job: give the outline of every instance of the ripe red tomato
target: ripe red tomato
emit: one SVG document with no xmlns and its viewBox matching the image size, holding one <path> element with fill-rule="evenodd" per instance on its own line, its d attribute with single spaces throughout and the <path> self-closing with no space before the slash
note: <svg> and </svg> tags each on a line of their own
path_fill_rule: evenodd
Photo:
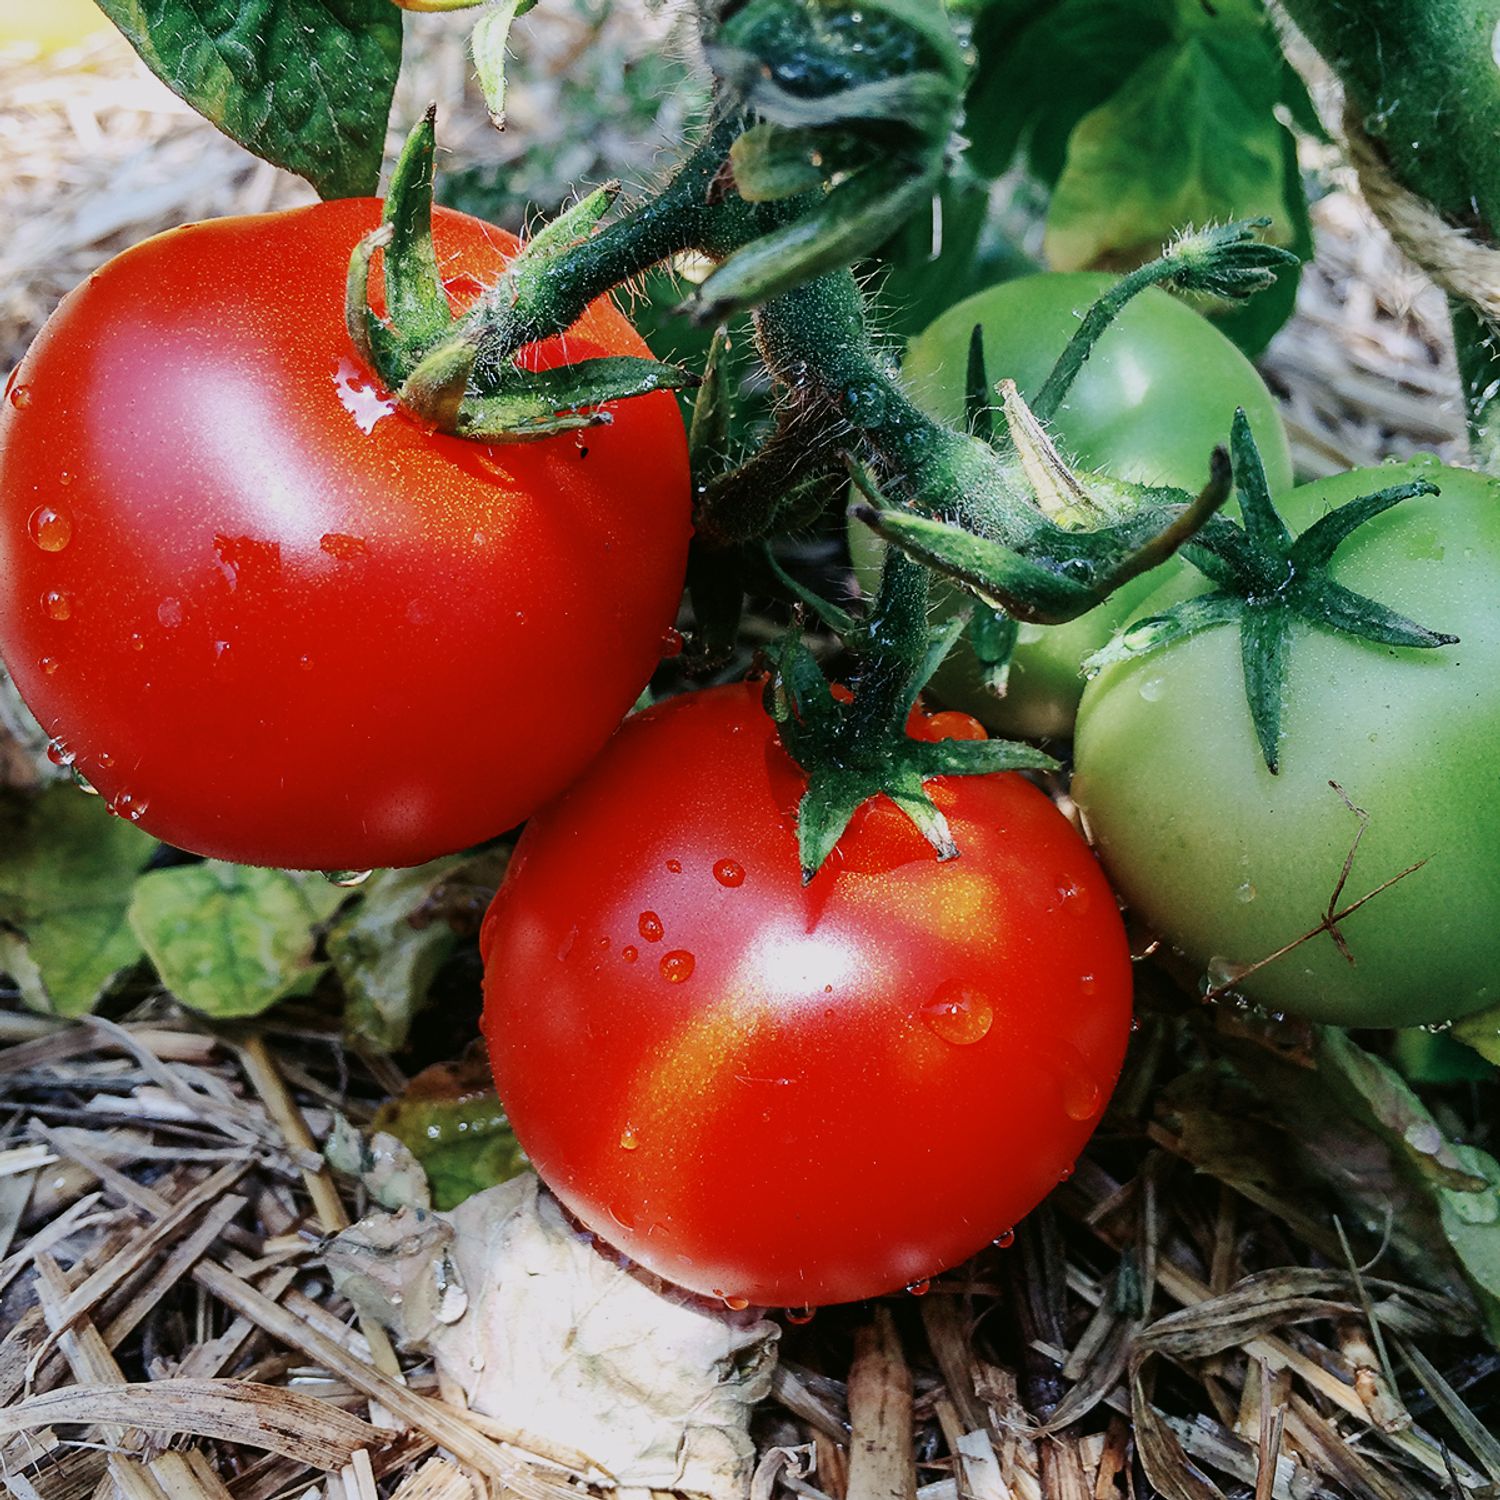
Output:
<svg viewBox="0 0 1500 1500">
<path fill-rule="evenodd" d="M 605 741 L 651 672 L 680 596 L 691 520 L 685 437 L 675 398 L 662 393 L 619 404 L 613 426 L 527 444 L 484 446 L 431 433 L 405 416 L 357 364 L 342 319 L 348 253 L 380 215 L 373 199 L 187 225 L 119 255 L 63 301 L 12 378 L 0 407 L 0 651 L 37 718 L 114 808 L 172 845 L 247 863 L 330 869 L 412 864 L 504 831 L 573 779 Z M 455 305 L 469 303 L 515 251 L 515 238 L 464 215 L 438 212 L 437 252 Z M 621 314 L 601 300 L 565 336 L 536 350 L 538 363 L 647 349 Z M 570 687 L 536 708 L 535 685 L 543 674 L 567 677 Z"/>
<path fill-rule="evenodd" d="M 933 783 L 963 854 L 942 864 L 906 817 L 883 798 L 862 808 L 827 866 L 805 889 L 799 875 L 794 815 L 806 778 L 780 745 L 753 684 L 678 697 L 629 721 L 581 780 L 529 824 L 485 925 L 486 1031 L 499 1092 L 521 1144 L 559 1197 L 584 1222 L 649 1269 L 692 1290 L 765 1305 L 812 1305 L 858 1299 L 923 1280 L 971 1255 L 1029 1211 L 1068 1170 L 1097 1122 L 1120 1066 L 1129 1029 L 1131 971 L 1124 932 L 1110 888 L 1085 844 L 1042 792 L 1014 773 Z"/>
</svg>

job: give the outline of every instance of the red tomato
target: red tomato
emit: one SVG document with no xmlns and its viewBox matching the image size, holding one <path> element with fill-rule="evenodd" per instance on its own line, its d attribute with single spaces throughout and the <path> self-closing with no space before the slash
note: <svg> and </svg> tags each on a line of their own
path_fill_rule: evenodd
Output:
<svg viewBox="0 0 1500 1500">
<path fill-rule="evenodd" d="M 485 924 L 486 1032 L 500 1095 L 522 1145 L 561 1200 L 584 1222 L 649 1269 L 692 1290 L 760 1304 L 812 1305 L 858 1299 L 927 1279 L 1002 1235 L 1064 1176 L 1096 1124 L 1122 1062 L 1129 1028 L 1131 976 L 1126 939 L 1111 891 L 1087 847 L 1043 793 L 1015 774 L 934 782 L 963 856 L 941 864 L 907 818 L 884 798 L 865 804 L 821 874 L 801 886 L 794 816 L 806 779 L 780 745 L 753 684 L 688 694 L 630 720 L 581 780 L 530 823 Z"/>
<path fill-rule="evenodd" d="M 405 416 L 357 364 L 343 324 L 344 277 L 352 245 L 378 222 L 379 204 L 363 199 L 193 225 L 147 240 L 112 261 L 66 298 L 31 348 L 0 402 L 0 651 L 35 715 L 112 805 L 167 843 L 246 863 L 325 869 L 412 864 L 504 831 L 569 782 L 600 748 L 651 673 L 680 596 L 691 521 L 685 438 L 675 398 L 663 393 L 619 404 L 613 426 L 528 444 L 485 446 L 433 434 Z M 515 238 L 469 217 L 439 211 L 436 244 L 454 305 L 469 303 L 517 249 Z M 616 308 L 601 300 L 563 337 L 535 350 L 538 362 L 648 350 Z M 543 674 L 568 682 L 538 713 L 535 686 Z"/>
</svg>

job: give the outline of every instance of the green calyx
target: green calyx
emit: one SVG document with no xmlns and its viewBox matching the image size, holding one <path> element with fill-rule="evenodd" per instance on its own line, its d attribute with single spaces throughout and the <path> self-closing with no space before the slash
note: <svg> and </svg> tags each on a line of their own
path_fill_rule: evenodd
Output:
<svg viewBox="0 0 1500 1500">
<path fill-rule="evenodd" d="M 815 610 L 859 653 L 861 664 L 850 701 L 840 701 L 797 630 L 784 637 L 770 652 L 775 671 L 766 689 L 766 708 L 778 726 L 783 745 L 809 776 L 798 814 L 799 854 L 804 884 L 811 881 L 832 852 L 858 808 L 873 796 L 886 795 L 908 816 L 943 861 L 960 854 L 946 819 L 928 794 L 925 783 L 940 776 L 988 774 L 1017 769 L 1055 770 L 1055 760 L 1030 746 L 1002 740 L 921 742 L 908 737 L 905 724 L 919 693 L 963 629 L 962 615 L 933 630 L 926 625 L 928 579 L 922 567 L 894 553 L 888 564 L 879 597 L 869 615 L 861 620 L 804 591 L 782 572 L 782 581 L 806 604 Z"/>
<path fill-rule="evenodd" d="M 1238 627 L 1247 701 L 1266 766 L 1273 775 L 1279 768 L 1281 727 L 1292 626 L 1295 620 L 1315 628 L 1390 646 L 1431 649 L 1457 643 L 1457 636 L 1433 631 L 1333 580 L 1330 565 L 1339 546 L 1364 523 L 1408 498 L 1439 493 L 1438 487 L 1425 481 L 1407 482 L 1361 497 L 1335 509 L 1293 538 L 1272 502 L 1261 460 L 1243 409 L 1236 414 L 1232 436 L 1233 469 L 1245 525 L 1217 516 L 1183 554 L 1218 587 L 1128 626 L 1113 642 L 1084 663 L 1090 676 L 1108 664 L 1135 659 L 1204 630 L 1232 624 Z"/>
<path fill-rule="evenodd" d="M 475 440 L 525 441 L 610 422 L 609 403 L 652 392 L 692 387 L 698 380 L 687 370 L 651 359 L 617 356 L 590 359 L 543 370 L 525 370 L 511 358 L 481 376 L 479 368 L 487 330 L 484 305 L 465 317 L 454 316 L 438 268 L 432 233 L 432 205 L 435 111 L 431 109 L 410 134 L 392 175 L 380 227 L 362 240 L 351 257 L 346 296 L 346 323 L 358 352 L 410 413 L 440 430 Z M 487 301 L 504 296 L 504 283 L 540 269 L 587 237 L 613 202 L 619 185 L 607 185 L 568 210 L 525 245 Z M 375 251 L 383 249 L 387 315 L 377 315 L 369 300 L 370 272 Z"/>
</svg>

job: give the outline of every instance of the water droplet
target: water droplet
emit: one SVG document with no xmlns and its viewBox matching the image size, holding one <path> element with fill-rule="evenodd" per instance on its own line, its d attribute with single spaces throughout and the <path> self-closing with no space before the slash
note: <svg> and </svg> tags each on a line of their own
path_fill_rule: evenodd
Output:
<svg viewBox="0 0 1500 1500">
<path fill-rule="evenodd" d="M 1063 561 L 1059 571 L 1066 577 L 1074 581 L 1087 582 L 1093 578 L 1095 570 L 1093 565 L 1089 560 L 1082 558 L 1071 558 Z"/>
<path fill-rule="evenodd" d="M 138 823 L 147 811 L 146 798 L 140 797 L 125 790 L 121 790 L 108 802 L 108 812 L 131 823 Z"/>
<path fill-rule="evenodd" d="M 1237 901 L 1243 904 L 1252 903 L 1256 898 L 1258 893 L 1254 884 L 1248 881 L 1241 884 L 1236 888 L 1235 895 Z"/>
<path fill-rule="evenodd" d="M 100 767 L 106 770 L 112 768 L 115 762 L 113 754 L 105 749 L 99 752 L 95 758 Z"/>
<path fill-rule="evenodd" d="M 71 616 L 72 610 L 71 601 L 68 595 L 58 590 L 50 590 L 42 595 L 42 607 L 47 616 L 54 621 L 67 621 Z"/>
<path fill-rule="evenodd" d="M 911 1296 L 918 1297 L 926 1295 L 930 1288 L 930 1279 L 918 1279 L 908 1284 L 905 1289 Z"/>
<path fill-rule="evenodd" d="M 1212 956 L 1207 963 L 1205 978 L 1207 990 L 1216 991 L 1226 990 L 1233 987 L 1246 973 L 1246 966 L 1235 963 L 1223 956 Z"/>
<path fill-rule="evenodd" d="M 676 859 L 670 859 L 665 862 L 665 867 L 669 873 L 681 873 L 683 867 L 681 861 Z"/>
<path fill-rule="evenodd" d="M 15 384 L 9 392 L 10 403 L 17 409 L 24 409 L 31 404 L 32 392 L 26 384 Z"/>
<path fill-rule="evenodd" d="M 623 1202 L 612 1202 L 609 1206 L 609 1213 L 616 1223 L 626 1230 L 633 1230 L 636 1225 L 635 1215 Z"/>
<path fill-rule="evenodd" d="M 726 858 L 718 861 L 713 868 L 714 877 L 719 884 L 729 888 L 736 888 L 743 884 L 745 877 L 745 869 L 735 860 Z"/>
<path fill-rule="evenodd" d="M 56 673 L 60 664 L 57 659 L 49 656 L 45 656 L 39 659 L 38 665 L 43 673 L 50 676 Z"/>
<path fill-rule="evenodd" d="M 138 633 L 132 633 L 128 639 L 128 643 L 131 648 L 136 651 L 140 651 L 144 650 L 145 642 L 144 637 Z"/>
<path fill-rule="evenodd" d="M 816 1310 L 808 1305 L 798 1308 L 785 1308 L 784 1317 L 788 1323 L 797 1326 L 805 1326 L 813 1320 Z"/>
<path fill-rule="evenodd" d="M 75 759 L 75 752 L 70 749 L 61 738 L 55 738 L 50 740 L 46 748 L 47 759 L 56 767 L 70 767 Z"/>
<path fill-rule="evenodd" d="M 157 610 L 157 617 L 160 624 L 164 627 L 170 629 L 178 627 L 182 623 L 184 611 L 180 600 L 172 596 L 168 596 L 160 601 Z"/>
<path fill-rule="evenodd" d="M 621 951 L 622 958 L 628 963 L 635 963 L 638 957 L 638 950 L 633 946 L 626 946 Z"/>
<path fill-rule="evenodd" d="M 338 399 L 363 433 L 368 435 L 379 421 L 397 410 L 397 402 L 374 387 L 365 372 L 350 359 L 341 359 L 333 376 Z"/>
<path fill-rule="evenodd" d="M 1098 982 L 1095 974 L 1089 973 L 1081 976 L 1080 987 L 1083 993 L 1090 995 L 1096 993 L 1098 988 Z"/>
<path fill-rule="evenodd" d="M 659 967 L 663 978 L 673 983 L 682 983 L 690 978 L 695 968 L 695 958 L 693 954 L 684 950 L 674 950 L 663 955 Z"/>
<path fill-rule="evenodd" d="M 1013 1228 L 1008 1228 L 992 1239 L 992 1246 L 1003 1250 L 1011 1248 L 1015 1244 L 1016 1235 Z"/>
<path fill-rule="evenodd" d="M 73 481 L 73 476 L 71 472 L 64 470 L 59 473 L 59 482 L 61 486 L 66 487 L 70 486 Z"/>
<path fill-rule="evenodd" d="M 1158 632 L 1157 622 L 1153 620 L 1138 622 L 1125 629 L 1120 642 L 1128 651 L 1137 652 L 1147 650 L 1156 640 Z"/>
<path fill-rule="evenodd" d="M 1060 1174 L 1058 1179 L 1059 1183 L 1065 1183 L 1074 1175 L 1075 1166 L 1071 1164 L 1064 1167 Z"/>
<path fill-rule="evenodd" d="M 1160 700 L 1163 694 L 1165 686 L 1165 680 L 1160 675 L 1145 679 L 1139 686 L 1139 697 L 1148 702 L 1155 702 Z"/>
<path fill-rule="evenodd" d="M 304 654 L 298 657 L 298 665 L 301 670 L 306 671 L 311 670 L 314 664 L 313 658 L 309 655 Z"/>
<path fill-rule="evenodd" d="M 670 659 L 680 655 L 684 648 L 684 639 L 681 633 L 674 628 L 669 628 L 663 635 L 661 645 L 661 651 L 663 658 Z"/>
<path fill-rule="evenodd" d="M 976 1044 L 987 1035 L 993 1022 L 993 1007 L 983 993 L 958 980 L 950 980 L 943 984 L 921 1010 L 922 1019 L 932 1032 L 946 1042 L 960 1046 Z"/>
<path fill-rule="evenodd" d="M 98 790 L 93 785 L 74 764 L 69 768 L 75 784 L 84 794 L 92 796 L 99 796 Z"/>
<path fill-rule="evenodd" d="M 1093 1119 L 1100 1109 L 1102 1092 L 1097 1082 L 1082 1072 L 1070 1070 L 1063 1078 L 1063 1101 L 1064 1111 L 1071 1120 L 1081 1123 Z"/>
<path fill-rule="evenodd" d="M 1058 897 L 1073 915 L 1081 916 L 1090 909 L 1092 899 L 1087 888 L 1071 875 L 1064 875 L 1059 878 L 1056 886 Z"/>
<path fill-rule="evenodd" d="M 367 870 L 332 870 L 323 872 L 324 878 L 331 884 L 339 888 L 355 888 L 361 886 L 370 879 L 373 871 Z"/>
<path fill-rule="evenodd" d="M 622 1150 L 633 1151 L 637 1149 L 639 1142 L 637 1134 L 633 1126 L 627 1123 L 622 1132 L 619 1139 L 619 1145 Z"/>
<path fill-rule="evenodd" d="M 640 914 L 638 928 L 641 937 L 649 942 L 656 942 L 661 941 L 664 935 L 664 926 L 659 916 L 654 911 L 645 911 Z"/>
<path fill-rule="evenodd" d="M 66 511 L 43 504 L 34 510 L 29 519 L 28 527 L 31 538 L 42 551 L 59 552 L 69 544 L 73 531 L 72 519 Z"/>
</svg>

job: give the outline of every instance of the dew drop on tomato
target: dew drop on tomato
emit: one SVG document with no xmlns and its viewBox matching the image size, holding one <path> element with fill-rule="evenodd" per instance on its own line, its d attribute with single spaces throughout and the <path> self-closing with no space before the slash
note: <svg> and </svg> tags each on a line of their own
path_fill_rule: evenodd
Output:
<svg viewBox="0 0 1500 1500">
<path fill-rule="evenodd" d="M 109 769 L 113 766 L 115 762 L 113 754 L 107 750 L 101 750 L 95 758 L 99 766 L 104 769 Z"/>
<path fill-rule="evenodd" d="M 1006 1229 L 992 1240 L 992 1245 L 999 1249 L 1009 1249 L 1014 1245 L 1016 1237 L 1014 1229 Z"/>
<path fill-rule="evenodd" d="M 957 1046 L 972 1045 L 982 1040 L 988 1033 L 993 1022 L 993 1005 L 981 992 L 959 980 L 950 980 L 943 984 L 921 1010 L 922 1019 L 929 1029 L 945 1042 Z"/>
<path fill-rule="evenodd" d="M 138 796 L 126 790 L 121 790 L 107 804 L 109 812 L 118 817 L 131 823 L 138 823 L 149 808 L 146 799 Z"/>
<path fill-rule="evenodd" d="M 692 953 L 682 950 L 675 950 L 662 956 L 659 967 L 663 978 L 673 983 L 683 983 L 691 977 L 695 967 L 695 958 Z"/>
<path fill-rule="evenodd" d="M 324 878 L 333 886 L 347 889 L 359 887 L 371 878 L 372 870 L 333 870 L 323 872 Z"/>
<path fill-rule="evenodd" d="M 742 1296 L 722 1295 L 721 1299 L 728 1310 L 739 1312 L 749 1307 L 749 1299 Z"/>
<path fill-rule="evenodd" d="M 662 655 L 664 659 L 671 659 L 681 655 L 684 648 L 684 639 L 681 633 L 674 628 L 669 628 L 663 635 L 661 646 Z"/>
<path fill-rule="evenodd" d="M 634 1230 L 636 1221 L 634 1214 L 627 1205 L 621 1202 L 612 1202 L 609 1206 L 609 1212 L 611 1216 L 620 1227 L 627 1230 Z"/>
<path fill-rule="evenodd" d="M 40 549 L 47 552 L 60 552 L 70 543 L 73 532 L 73 523 L 70 515 L 65 511 L 49 505 L 37 506 L 30 516 L 28 526 L 30 537 Z M 17 387 L 18 391 L 25 387 Z"/>
<path fill-rule="evenodd" d="M 930 1289 L 930 1279 L 919 1279 L 907 1285 L 905 1289 L 912 1296 L 918 1297 L 925 1296 Z"/>
<path fill-rule="evenodd" d="M 639 1139 L 634 1127 L 627 1123 L 621 1133 L 619 1140 L 619 1145 L 622 1150 L 633 1151 L 639 1146 Z"/>
<path fill-rule="evenodd" d="M 786 1321 L 790 1324 L 798 1326 L 804 1326 L 812 1321 L 816 1310 L 808 1305 L 800 1308 L 786 1308 L 784 1314 Z"/>
<path fill-rule="evenodd" d="M 157 608 L 157 617 L 159 622 L 163 627 L 171 629 L 181 625 L 183 618 L 183 607 L 180 600 L 169 595 L 161 600 Z"/>
<path fill-rule="evenodd" d="M 32 397 L 31 389 L 25 384 L 17 384 L 12 387 L 9 393 L 9 399 L 12 405 L 18 409 L 23 409 L 30 405 Z"/>
<path fill-rule="evenodd" d="M 138 633 L 132 633 L 128 639 L 128 643 L 131 649 L 137 651 L 143 651 L 145 646 L 145 641 L 142 635 Z"/>
<path fill-rule="evenodd" d="M 682 872 L 683 867 L 681 861 L 676 859 L 668 859 L 665 863 L 665 867 L 669 873 L 677 874 Z"/>
<path fill-rule="evenodd" d="M 50 676 L 56 673 L 60 664 L 55 657 L 45 656 L 39 659 L 38 665 L 43 673 Z"/>
<path fill-rule="evenodd" d="M 640 914 L 638 922 L 638 929 L 641 937 L 649 942 L 656 942 L 661 941 L 664 935 L 664 926 L 659 916 L 654 911 L 645 911 Z"/>
<path fill-rule="evenodd" d="M 638 950 L 632 945 L 627 945 L 621 951 L 622 958 L 628 963 L 633 963 L 637 961 L 638 955 Z"/>
<path fill-rule="evenodd" d="M 55 766 L 62 767 L 72 766 L 75 754 L 61 738 L 52 738 L 46 748 L 47 759 Z"/>
<path fill-rule="evenodd" d="M 736 888 L 743 884 L 745 877 L 745 869 L 735 860 L 726 858 L 718 861 L 713 868 L 714 877 L 719 884 L 729 888 Z"/>
<path fill-rule="evenodd" d="M 72 613 L 71 600 L 67 594 L 58 590 L 51 590 L 43 595 L 42 602 L 43 608 L 48 618 L 59 622 L 68 620 Z"/>
</svg>

